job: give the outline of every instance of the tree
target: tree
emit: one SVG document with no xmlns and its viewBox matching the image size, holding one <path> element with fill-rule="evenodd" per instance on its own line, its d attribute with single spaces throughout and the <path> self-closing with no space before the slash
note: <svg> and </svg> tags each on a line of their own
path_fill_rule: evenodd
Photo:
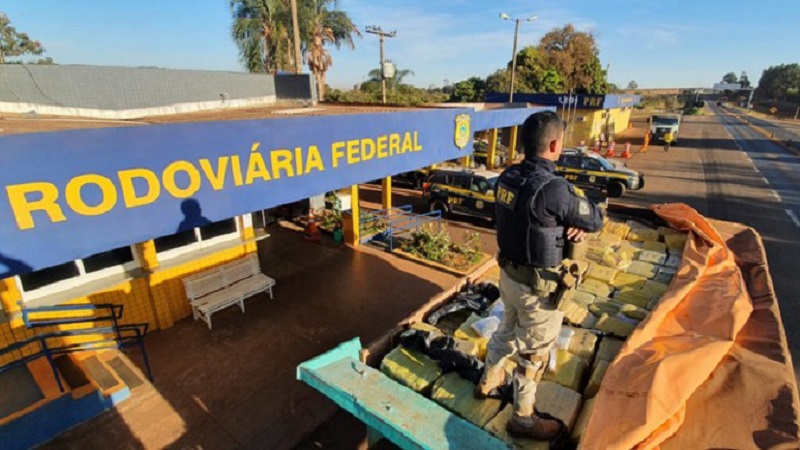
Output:
<svg viewBox="0 0 800 450">
<path fill-rule="evenodd" d="M 633 80 L 629 82 L 626 89 L 629 90 L 634 90 L 639 88 L 638 83 L 635 81 Z"/>
<path fill-rule="evenodd" d="M 402 85 L 405 78 L 409 76 L 414 76 L 415 74 L 413 70 L 407 69 L 399 69 L 395 68 L 395 72 L 393 77 L 387 79 L 387 83 L 392 90 L 396 90 L 398 86 Z M 373 82 L 377 82 L 379 86 L 382 78 L 382 69 L 373 69 L 368 73 L 369 81 Z"/>
<path fill-rule="evenodd" d="M 564 89 L 574 89 L 580 93 L 602 93 L 606 92 L 605 79 L 605 72 L 600 65 L 598 49 L 594 37 L 591 33 L 577 31 L 571 23 L 561 28 L 557 28 L 544 35 L 539 44 L 539 50 L 542 54 L 543 66 L 556 71 L 564 80 Z"/>
<path fill-rule="evenodd" d="M 728 72 L 723 76 L 722 81 L 724 83 L 737 83 L 738 79 L 735 73 L 733 72 Z"/>
<path fill-rule="evenodd" d="M 231 35 L 239 49 L 240 59 L 249 72 L 273 74 L 280 70 L 291 70 L 294 65 L 293 44 L 290 31 L 291 15 L 287 0 L 230 0 L 233 17 Z"/>
<path fill-rule="evenodd" d="M 40 55 L 46 51 L 40 42 L 31 39 L 27 33 L 17 31 L 11 24 L 11 20 L 4 13 L 0 13 L 0 65 L 9 62 L 6 58 L 14 58 L 26 55 Z M 49 61 L 52 65 L 52 59 L 48 58 L 40 61 Z"/>
<path fill-rule="evenodd" d="M 351 50 L 355 48 L 353 36 L 361 37 L 361 33 L 346 13 L 337 9 L 328 9 L 331 5 L 335 6 L 335 0 L 315 0 L 311 9 L 311 13 L 308 19 L 305 56 L 310 70 L 316 76 L 319 97 L 324 98 L 326 75 L 333 62 L 330 52 L 326 49 L 326 45 L 333 44 L 338 50 L 345 43 Z"/>
<path fill-rule="evenodd" d="M 758 84 L 757 91 L 762 98 L 771 98 L 777 100 L 785 99 L 786 95 L 795 95 L 800 92 L 800 64 L 783 64 L 776 66 L 772 66 L 764 70 Z"/>
<path fill-rule="evenodd" d="M 454 84 L 454 90 L 450 98 L 450 101 L 455 102 L 482 102 L 485 98 L 487 82 L 479 77 L 472 77 L 468 79 Z"/>
<path fill-rule="evenodd" d="M 742 71 L 740 76 L 739 78 L 739 82 L 741 86 L 743 89 L 747 89 L 751 87 L 751 84 L 747 75 L 745 71 Z"/>
</svg>

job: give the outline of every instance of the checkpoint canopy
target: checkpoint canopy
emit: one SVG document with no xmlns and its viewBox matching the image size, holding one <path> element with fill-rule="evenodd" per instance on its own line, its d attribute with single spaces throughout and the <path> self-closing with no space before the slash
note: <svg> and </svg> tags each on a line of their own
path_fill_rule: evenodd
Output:
<svg viewBox="0 0 800 450">
<path fill-rule="evenodd" d="M 563 107 L 569 102 L 571 106 L 577 107 L 579 109 L 611 109 L 628 107 L 632 107 L 640 103 L 641 96 L 629 94 L 582 94 L 572 95 L 571 100 L 569 94 L 514 94 L 514 102 Z M 488 103 L 502 103 L 508 101 L 508 93 L 489 93 L 486 97 Z"/>
<path fill-rule="evenodd" d="M 28 272 L 104 251 L 174 233 L 199 223 L 208 223 L 291 202 L 329 191 L 472 154 L 474 125 L 486 128 L 519 125 L 535 111 L 554 108 L 517 108 L 481 111 L 463 108 L 384 113 L 317 116 L 270 119 L 187 123 L 25 134 L 0 137 L 0 166 L 3 170 L 0 206 L 0 257 L 13 263 L 0 264 L 0 278 Z"/>
</svg>

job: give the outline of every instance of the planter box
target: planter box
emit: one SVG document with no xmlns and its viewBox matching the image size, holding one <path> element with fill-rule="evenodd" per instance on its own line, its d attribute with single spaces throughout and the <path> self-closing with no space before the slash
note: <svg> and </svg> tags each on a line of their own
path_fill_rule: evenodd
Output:
<svg viewBox="0 0 800 450">
<path fill-rule="evenodd" d="M 459 276 L 465 276 L 469 275 L 479 267 L 493 258 L 491 255 L 481 252 L 481 258 L 475 263 L 463 270 L 448 266 L 441 263 L 426 259 L 398 248 L 391 253 L 404 259 L 410 260 L 429 267 L 451 274 Z"/>
</svg>

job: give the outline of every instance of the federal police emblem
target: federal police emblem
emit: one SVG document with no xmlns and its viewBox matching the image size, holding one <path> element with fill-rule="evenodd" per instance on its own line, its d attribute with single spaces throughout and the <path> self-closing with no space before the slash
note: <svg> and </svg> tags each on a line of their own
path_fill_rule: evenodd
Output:
<svg viewBox="0 0 800 450">
<path fill-rule="evenodd" d="M 471 137 L 471 131 L 470 116 L 467 114 L 461 114 L 455 117 L 455 131 L 454 135 L 455 139 L 455 145 L 460 149 L 464 149 L 468 144 Z"/>
</svg>

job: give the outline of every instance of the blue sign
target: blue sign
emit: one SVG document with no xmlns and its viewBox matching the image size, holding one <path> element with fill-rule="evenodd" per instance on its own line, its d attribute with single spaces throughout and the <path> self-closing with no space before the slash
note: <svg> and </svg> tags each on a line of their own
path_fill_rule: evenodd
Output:
<svg viewBox="0 0 800 450">
<path fill-rule="evenodd" d="M 636 95 L 598 94 L 574 94 L 571 96 L 568 94 L 514 94 L 514 101 L 516 102 L 552 106 L 563 108 L 568 106 L 580 109 L 609 109 L 636 106 L 640 101 L 640 96 Z M 508 101 L 509 94 L 505 93 L 490 93 L 486 95 L 487 102 L 496 103 L 503 103 Z"/>
<path fill-rule="evenodd" d="M 472 131 L 466 134 L 469 140 L 462 150 L 456 143 L 456 118 L 467 115 L 466 128 L 477 113 L 470 109 L 443 109 L 422 111 L 177 124 L 82 130 L 7 136 L 0 138 L 0 166 L 3 172 L 0 205 L 0 278 L 36 270 L 96 253 L 174 233 L 188 227 L 198 219 L 208 223 L 291 202 L 344 187 L 464 156 L 472 152 Z"/>
</svg>

